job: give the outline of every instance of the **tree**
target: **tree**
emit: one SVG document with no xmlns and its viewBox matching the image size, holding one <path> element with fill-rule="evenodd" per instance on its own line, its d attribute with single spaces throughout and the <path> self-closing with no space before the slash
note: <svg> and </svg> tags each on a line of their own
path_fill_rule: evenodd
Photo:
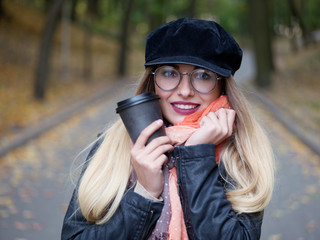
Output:
<svg viewBox="0 0 320 240">
<path fill-rule="evenodd" d="M 186 11 L 186 16 L 191 17 L 189 18 L 194 18 L 196 14 L 196 0 L 190 0 L 188 3 Z"/>
<path fill-rule="evenodd" d="M 92 57 L 92 27 L 93 21 L 94 19 L 99 17 L 99 4 L 100 0 L 87 0 L 87 7 L 84 22 L 84 28 L 83 49 L 83 76 L 86 81 L 88 81 L 91 79 L 93 70 Z"/>
<path fill-rule="evenodd" d="M 75 22 L 77 20 L 76 9 L 78 4 L 78 0 L 71 0 L 71 21 Z"/>
<path fill-rule="evenodd" d="M 120 50 L 118 66 L 118 75 L 120 76 L 124 76 L 126 72 L 126 62 L 127 58 L 128 48 L 129 31 L 130 17 L 132 12 L 134 1 L 135 0 L 128 0 L 123 2 L 124 6 L 123 7 L 124 9 L 122 17 L 121 29 L 120 38 Z"/>
<path fill-rule="evenodd" d="M 70 47 L 71 33 L 71 2 L 69 1 L 65 1 L 62 8 L 62 12 L 61 37 L 61 65 L 62 67 L 61 76 L 63 80 L 69 80 L 70 74 L 70 51 L 71 45 Z"/>
<path fill-rule="evenodd" d="M 99 6 L 100 0 L 87 0 L 87 8 L 90 15 L 94 16 L 99 18 L 100 16 Z"/>
<path fill-rule="evenodd" d="M 45 12 L 49 12 L 50 11 L 53 4 L 54 0 L 48 0 L 44 1 L 44 10 Z"/>
<path fill-rule="evenodd" d="M 268 1 L 264 0 L 249 0 L 249 18 L 251 25 L 251 31 L 253 39 L 254 48 L 256 60 L 257 68 L 257 75 L 255 81 L 256 85 L 260 87 L 267 87 L 271 85 L 271 73 L 274 69 L 273 65 L 273 61 L 271 45 L 271 32 L 269 22 Z"/>
<path fill-rule="evenodd" d="M 289 9 L 291 13 L 291 25 L 297 24 L 301 30 L 302 34 L 303 42 L 304 45 L 307 45 L 312 41 L 311 38 L 307 32 L 307 28 L 302 16 L 303 13 L 302 12 L 303 9 L 301 5 L 302 5 L 302 3 L 301 1 L 293 0 L 288 0 L 288 3 Z M 294 46 L 292 47 L 295 49 L 298 47 Z"/>
<path fill-rule="evenodd" d="M 44 27 L 40 49 L 40 53 L 38 58 L 38 62 L 36 68 L 36 73 L 34 87 L 34 95 L 36 99 L 41 100 L 45 98 L 46 91 L 48 78 L 49 62 L 51 54 L 52 45 L 54 34 L 56 30 L 59 20 L 60 14 L 64 0 L 57 0 L 53 2 L 53 3 L 49 11 L 46 22 Z"/>
<path fill-rule="evenodd" d="M 5 12 L 4 13 L 3 0 L 0 0 L 0 19 L 3 17 Z"/>
</svg>

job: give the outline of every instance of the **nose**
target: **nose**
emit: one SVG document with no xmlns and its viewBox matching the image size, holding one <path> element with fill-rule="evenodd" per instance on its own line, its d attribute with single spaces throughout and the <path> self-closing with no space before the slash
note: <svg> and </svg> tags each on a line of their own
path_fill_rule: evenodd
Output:
<svg viewBox="0 0 320 240">
<path fill-rule="evenodd" d="M 181 81 L 179 85 L 177 91 L 178 89 L 178 95 L 179 95 L 185 98 L 189 97 L 194 95 L 194 91 L 190 81 L 190 74 L 188 73 L 184 73 L 182 74 L 181 75 Z"/>
</svg>

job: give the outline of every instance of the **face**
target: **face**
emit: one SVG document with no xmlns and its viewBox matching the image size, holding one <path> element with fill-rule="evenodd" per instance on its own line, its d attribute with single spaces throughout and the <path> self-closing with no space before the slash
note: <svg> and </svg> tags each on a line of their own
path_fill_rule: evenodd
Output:
<svg viewBox="0 0 320 240">
<path fill-rule="evenodd" d="M 195 90 L 192 86 L 190 82 L 190 75 L 182 75 L 181 81 L 177 88 L 173 90 L 169 91 L 165 91 L 161 89 L 155 84 L 155 90 L 156 94 L 160 96 L 160 103 L 163 114 L 166 120 L 173 124 L 177 122 L 182 122 L 185 117 L 193 113 L 201 110 L 207 107 L 213 101 L 219 97 L 221 92 L 221 81 L 218 81 L 217 85 L 214 90 L 208 93 L 200 93 Z M 199 67 L 197 67 L 192 65 L 178 64 L 173 65 L 179 72 L 184 73 L 190 73 Z"/>
</svg>

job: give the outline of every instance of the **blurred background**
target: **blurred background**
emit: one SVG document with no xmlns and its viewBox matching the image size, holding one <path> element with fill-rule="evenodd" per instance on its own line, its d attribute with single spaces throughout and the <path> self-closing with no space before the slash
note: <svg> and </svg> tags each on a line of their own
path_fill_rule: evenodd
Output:
<svg viewBox="0 0 320 240">
<path fill-rule="evenodd" d="M 255 52 L 257 71 L 253 84 L 266 89 L 278 103 L 293 109 L 300 105 L 307 107 L 306 114 L 318 117 L 320 98 L 318 81 L 320 56 L 319 44 L 320 34 L 320 4 L 318 0 L 253 1 L 249 0 L 133 0 L 0 0 L 0 113 L 0 137 L 7 136 L 45 117 L 66 106 L 66 99 L 71 103 L 94 93 L 98 89 L 126 76 L 137 77 L 143 72 L 145 36 L 158 26 L 176 18 L 188 16 L 217 21 L 234 36 L 243 48 Z"/>
<path fill-rule="evenodd" d="M 42 178 L 35 173 L 43 167 L 43 162 L 52 161 L 46 164 L 45 179 L 57 179 L 55 174 L 63 169 L 64 173 L 53 183 L 63 186 L 73 157 L 93 138 L 103 123 L 89 134 L 82 124 L 83 137 L 76 137 L 81 143 L 74 147 L 75 138 L 66 139 L 63 133 L 74 126 L 75 122 L 62 126 L 62 132 L 49 133 L 43 140 L 47 148 L 38 146 L 36 141 L 24 148 L 25 141 L 10 148 L 18 135 L 32 129 L 78 102 L 94 98 L 97 94 L 109 96 L 112 103 L 119 97 L 118 90 L 125 88 L 123 84 L 139 78 L 144 69 L 144 45 L 147 34 L 162 24 L 181 17 L 191 17 L 217 21 L 235 37 L 244 51 L 244 61 L 240 70 L 234 77 L 239 78 L 244 89 L 256 92 L 278 109 L 267 108 L 277 120 L 277 115 L 286 115 L 284 119 L 294 120 L 293 130 L 300 128 L 290 139 L 302 134 L 311 145 L 313 162 L 310 166 L 315 170 L 314 177 L 319 177 L 320 115 L 320 0 L 314 0 L 162 0 L 0 0 L 0 151 L 0 178 L 2 182 L 0 186 L 0 239 L 43 239 L 26 236 L 28 231 L 45 232 L 45 223 L 36 220 L 37 207 L 21 210 L 18 206 L 40 196 L 47 202 L 59 196 L 51 189 L 52 181 L 43 186 L 43 191 L 35 190 L 34 183 L 40 184 Z M 307 222 L 306 231 L 319 233 L 319 219 Z M 62 203 L 57 201 L 60 222 L 66 208 L 68 199 Z M 319 188 L 308 185 L 307 192 L 315 195 L 316 200 L 320 201 Z M 69 150 L 56 156 L 59 143 Z M 56 165 L 52 163 L 57 159 L 69 158 L 68 162 Z M 268 239 L 288 239 L 272 233 Z M 82 110 L 89 116 L 96 116 L 94 110 Z M 58 236 L 59 226 L 55 226 L 51 236 Z M 26 175 L 32 184 L 21 183 Z M 277 217 L 283 213 L 276 210 L 272 213 Z M 300 144 L 298 148 L 304 153 L 304 148 Z M 19 237 L 11 232 L 20 232 Z M 44 205 L 41 200 L 37 206 Z M 13 149 L 19 145 L 18 151 Z M 28 168 L 32 173 L 27 174 Z"/>
</svg>

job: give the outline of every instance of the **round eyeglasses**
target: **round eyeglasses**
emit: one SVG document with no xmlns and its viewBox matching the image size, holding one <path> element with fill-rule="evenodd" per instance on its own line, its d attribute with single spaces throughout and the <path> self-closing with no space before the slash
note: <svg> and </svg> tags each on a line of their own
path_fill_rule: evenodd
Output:
<svg viewBox="0 0 320 240">
<path fill-rule="evenodd" d="M 202 93 L 208 93 L 214 90 L 217 84 L 217 80 L 221 80 L 222 77 L 218 77 L 214 72 L 204 69 L 197 69 L 189 73 L 184 72 L 184 73 L 179 72 L 178 70 L 171 66 L 161 66 L 151 73 L 154 75 L 154 80 L 157 86 L 161 89 L 165 91 L 170 91 L 176 89 L 180 83 L 182 79 L 182 75 L 189 75 L 191 85 L 197 92 Z"/>
</svg>

